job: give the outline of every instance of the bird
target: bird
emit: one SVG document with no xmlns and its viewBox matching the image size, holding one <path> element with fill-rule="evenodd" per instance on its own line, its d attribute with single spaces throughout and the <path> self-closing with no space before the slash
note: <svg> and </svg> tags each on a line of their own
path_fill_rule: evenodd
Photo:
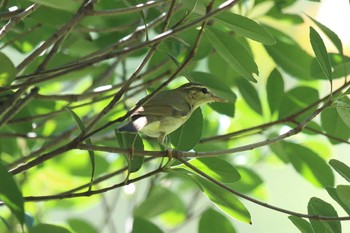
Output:
<svg viewBox="0 0 350 233">
<path fill-rule="evenodd" d="M 167 149 L 165 141 L 167 135 L 171 133 L 184 124 L 190 117 L 195 110 L 202 105 L 213 102 L 226 102 L 226 100 L 215 95 L 205 86 L 200 83 L 187 83 L 175 89 L 163 91 L 155 95 L 144 104 L 140 106 L 136 103 L 137 109 L 132 114 L 129 122 L 119 128 L 119 132 L 141 133 L 152 138 L 158 138 L 158 142 Z M 139 101 L 139 103 L 144 100 L 147 96 Z"/>
</svg>

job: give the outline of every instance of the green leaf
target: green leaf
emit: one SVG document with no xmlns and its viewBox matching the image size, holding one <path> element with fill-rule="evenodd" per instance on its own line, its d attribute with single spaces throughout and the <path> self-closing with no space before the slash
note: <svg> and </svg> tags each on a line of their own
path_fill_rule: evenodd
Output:
<svg viewBox="0 0 350 233">
<path fill-rule="evenodd" d="M 241 177 L 241 179 L 234 183 L 227 185 L 231 188 L 240 192 L 246 193 L 251 192 L 263 184 L 263 181 L 261 177 L 255 172 L 251 169 L 245 167 L 239 166 L 235 166 Z"/>
<path fill-rule="evenodd" d="M 334 176 L 331 169 L 326 162 L 326 161 L 313 151 L 308 148 L 295 143 L 287 142 L 281 142 L 281 144 L 284 149 L 284 153 L 292 164 L 296 171 L 312 184 L 318 187 L 325 187 L 334 185 Z"/>
<path fill-rule="evenodd" d="M 335 103 L 336 108 L 339 115 L 348 128 L 350 129 L 350 101 L 348 97 L 344 96 L 337 100 Z"/>
<path fill-rule="evenodd" d="M 207 27 L 205 33 L 205 34 L 209 39 L 216 50 L 220 55 L 237 73 L 251 81 L 256 82 L 255 76 L 259 74 L 258 68 L 255 62 L 249 53 L 234 37 L 229 35 L 229 34 L 215 28 L 211 27 Z"/>
<path fill-rule="evenodd" d="M 243 203 L 238 200 L 234 195 L 225 189 L 214 184 L 209 181 L 198 176 L 192 175 L 191 177 L 201 188 L 204 194 L 219 208 L 227 214 L 236 219 L 245 223 L 251 224 L 251 217 L 249 212 L 243 204 Z"/>
<path fill-rule="evenodd" d="M 332 205 L 318 198 L 314 197 L 312 198 L 311 198 L 308 204 L 308 214 L 314 216 L 314 215 L 319 216 L 339 217 L 336 211 Z M 341 225 L 339 220 L 330 221 L 310 219 L 311 224 L 314 232 L 321 233 L 341 233 Z"/>
<path fill-rule="evenodd" d="M 63 233 L 71 233 L 71 231 L 70 231 L 65 228 L 59 226 L 47 224 L 39 224 L 35 226 L 34 227 L 29 229 L 29 233 Z"/>
<path fill-rule="evenodd" d="M 79 8 L 82 3 L 81 1 L 65 0 L 30 0 L 31 2 L 38 3 L 41 5 L 43 5 L 52 8 L 58 9 L 75 13 Z"/>
<path fill-rule="evenodd" d="M 340 78 L 342 78 L 350 73 L 350 64 L 349 57 L 342 57 L 342 56 L 338 54 L 330 53 L 329 56 L 332 67 L 332 76 L 333 80 Z M 324 73 L 319 64 L 316 58 L 315 58 L 311 60 L 310 74 L 313 79 L 319 79 L 324 80 L 322 79 L 328 80 L 328 78 Z"/>
<path fill-rule="evenodd" d="M 93 150 L 88 150 L 90 161 L 92 169 L 91 170 L 91 174 L 89 190 L 91 190 L 94 178 L 96 168 L 95 159 L 95 154 Z M 85 130 L 85 126 L 83 122 L 77 114 L 72 110 L 68 108 L 65 108 L 65 110 L 69 112 L 74 119 L 77 124 L 82 132 L 86 131 Z M 84 141 L 89 145 L 92 145 L 92 142 L 90 138 L 88 138 Z"/>
<path fill-rule="evenodd" d="M 24 204 L 23 197 L 21 192 L 18 188 L 14 179 L 12 175 L 8 173 L 8 172 L 5 166 L 3 166 L 0 162 L 0 179 L 1 183 L 0 188 L 0 200 L 2 200 L 3 201 L 5 205 L 7 205 L 22 225 L 24 224 Z"/>
<path fill-rule="evenodd" d="M 322 31 L 331 41 L 337 49 L 340 54 L 343 54 L 343 48 L 342 43 L 340 39 L 336 33 L 335 33 L 327 27 L 313 18 L 311 16 L 307 15 Z"/>
<path fill-rule="evenodd" d="M 233 226 L 231 222 L 226 218 L 226 216 L 218 212 L 211 208 L 210 208 L 203 212 L 199 221 L 198 229 L 198 233 L 211 233 L 215 232 L 226 233 L 235 233 L 236 231 Z"/>
<path fill-rule="evenodd" d="M 346 165 L 346 164 L 338 160 L 333 159 L 329 161 L 329 163 L 337 172 L 338 173 L 349 182 L 350 182 L 350 167 Z"/>
<path fill-rule="evenodd" d="M 297 79 L 308 80 L 312 79 L 309 73 L 312 57 L 303 50 L 297 42 L 296 42 L 290 37 L 282 32 L 272 28 L 268 27 L 269 30 L 273 35 L 276 39 L 277 43 L 271 46 L 265 46 L 265 48 L 269 54 L 276 64 L 280 67 L 286 72 Z"/>
<path fill-rule="evenodd" d="M 328 55 L 327 50 L 323 41 L 321 37 L 317 32 L 316 30 L 311 27 L 310 28 L 310 41 L 317 60 L 321 68 L 326 76 L 331 83 L 332 81 L 332 69 L 330 59 Z"/>
<path fill-rule="evenodd" d="M 318 91 L 317 90 L 310 87 L 303 86 L 299 86 L 293 89 L 292 89 L 285 94 L 280 104 L 279 111 L 279 119 L 283 119 L 291 115 L 296 113 L 301 110 L 307 107 L 315 102 L 319 99 Z M 314 107 L 314 108 L 309 111 L 313 111 L 317 106 Z"/>
<path fill-rule="evenodd" d="M 140 217 L 135 217 L 133 223 L 133 227 L 131 233 L 163 233 L 163 231 L 156 225 L 150 221 Z"/>
<path fill-rule="evenodd" d="M 313 231 L 310 223 L 304 219 L 303 219 L 299 217 L 293 216 L 292 216 L 287 217 L 291 220 L 294 225 L 298 228 L 301 233 L 314 233 L 314 231 Z"/>
<path fill-rule="evenodd" d="M 131 148 L 139 150 L 144 150 L 144 146 L 142 140 L 139 135 L 137 135 L 130 133 L 121 133 L 117 131 L 119 130 L 115 130 L 115 133 L 118 144 L 121 148 L 127 149 L 131 149 Z M 131 159 L 129 154 L 124 154 L 124 155 L 127 159 L 128 162 L 129 160 L 128 158 L 130 158 L 130 168 L 130 172 L 136 172 L 141 168 L 143 164 L 144 158 L 143 156 L 131 156 Z"/>
<path fill-rule="evenodd" d="M 186 207 L 185 205 L 179 196 L 180 193 L 176 193 L 167 188 L 165 188 L 160 186 L 156 186 L 151 189 L 150 193 L 147 197 L 134 211 L 134 216 L 143 218 L 148 219 L 153 218 L 159 216 L 166 220 L 172 225 L 178 224 L 185 220 L 186 216 Z M 171 215 L 172 219 L 167 218 Z"/>
<path fill-rule="evenodd" d="M 343 140 L 347 140 L 350 136 L 350 131 L 340 116 L 335 108 L 328 108 L 321 112 L 321 125 L 323 129 L 326 133 L 327 134 L 332 136 Z M 342 142 L 335 139 L 329 138 L 327 139 L 333 144 L 338 144 Z"/>
<path fill-rule="evenodd" d="M 241 15 L 236 14 L 229 12 L 224 12 L 215 17 L 219 23 L 220 23 L 233 31 L 238 33 L 245 37 L 249 38 L 262 43 L 266 45 L 272 45 L 276 43 L 276 41 L 273 37 L 264 27 L 252 20 L 248 18 Z"/>
<path fill-rule="evenodd" d="M 336 191 L 340 200 L 341 200 L 348 209 L 350 209 L 350 186 L 346 185 L 339 185 L 336 187 Z"/>
<path fill-rule="evenodd" d="M 189 161 L 188 162 L 209 176 L 221 182 L 226 183 L 232 183 L 236 182 L 240 180 L 241 176 L 235 168 L 229 163 L 224 160 L 217 158 L 213 157 L 207 158 L 199 158 L 193 159 Z M 175 168 L 182 168 L 192 172 L 192 170 L 185 165 L 183 164 L 182 164 L 171 168 L 177 169 Z"/>
<path fill-rule="evenodd" d="M 267 81 L 266 87 L 268 103 L 269 105 L 271 114 L 278 110 L 284 94 L 284 81 L 280 72 L 275 68 L 270 74 Z"/>
<path fill-rule="evenodd" d="M 76 218 L 71 218 L 67 220 L 67 222 L 71 229 L 76 233 L 84 232 L 85 233 L 95 233 L 99 232 L 97 230 L 92 224 L 85 220 Z"/>
<path fill-rule="evenodd" d="M 350 209 L 343 201 L 339 196 L 336 189 L 332 187 L 327 187 L 326 189 L 329 195 L 346 211 L 346 213 L 350 215 Z"/>
<path fill-rule="evenodd" d="M 16 69 L 11 60 L 4 54 L 0 52 L 0 87 L 5 87 L 10 85 L 15 78 L 16 74 Z"/>
<path fill-rule="evenodd" d="M 172 133 L 170 135 L 171 141 L 173 145 L 174 145 L 176 150 L 180 150 L 187 151 L 192 149 L 199 141 L 201 137 L 203 128 L 203 117 L 202 112 L 200 108 L 197 108 L 193 113 L 189 119 L 180 127 Z"/>
<path fill-rule="evenodd" d="M 259 96 L 256 90 L 253 85 L 246 80 L 245 79 L 241 79 L 237 81 L 237 85 L 240 92 L 243 98 L 250 107 L 257 113 L 261 115 L 262 115 L 262 108 Z"/>
</svg>

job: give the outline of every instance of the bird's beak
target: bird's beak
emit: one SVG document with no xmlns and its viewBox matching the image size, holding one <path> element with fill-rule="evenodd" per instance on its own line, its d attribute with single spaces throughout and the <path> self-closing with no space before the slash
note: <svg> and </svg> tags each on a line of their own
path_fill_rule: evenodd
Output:
<svg viewBox="0 0 350 233">
<path fill-rule="evenodd" d="M 212 98 L 214 102 L 220 102 L 224 103 L 228 102 L 228 101 L 220 97 L 214 96 L 213 94 Z"/>
</svg>

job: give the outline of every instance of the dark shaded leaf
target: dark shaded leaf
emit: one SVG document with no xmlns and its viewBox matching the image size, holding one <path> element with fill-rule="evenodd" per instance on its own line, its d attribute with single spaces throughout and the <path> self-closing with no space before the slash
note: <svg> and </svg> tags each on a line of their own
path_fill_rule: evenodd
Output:
<svg viewBox="0 0 350 233">
<path fill-rule="evenodd" d="M 134 217 L 133 226 L 131 233 L 163 233 L 163 231 L 156 225 L 150 221 L 145 219 L 141 217 Z"/>
<path fill-rule="evenodd" d="M 284 94 L 284 81 L 279 71 L 275 68 L 270 74 L 267 80 L 266 89 L 267 93 L 267 97 L 270 109 L 271 114 L 278 110 L 279 107 Z"/>
<path fill-rule="evenodd" d="M 245 37 L 249 38 L 267 45 L 272 45 L 276 43 L 275 39 L 271 36 L 271 35 L 264 27 L 252 20 L 248 18 L 241 15 L 236 14 L 229 12 L 224 12 L 215 17 L 219 23 L 220 23 L 233 31 L 238 33 Z"/>
<path fill-rule="evenodd" d="M 318 92 L 316 89 L 309 87 L 301 86 L 299 86 L 287 92 L 282 99 L 279 110 L 279 119 L 283 119 L 291 115 L 296 113 L 301 110 L 316 102 L 319 98 Z M 314 108 L 308 111 L 309 114 L 309 112 L 314 110 L 317 106 L 314 107 Z"/>
<path fill-rule="evenodd" d="M 338 217 L 337 213 L 332 205 L 318 198 L 314 197 L 312 198 L 311 198 L 308 204 L 308 214 L 311 215 L 325 216 L 334 217 Z M 321 233 L 341 233 L 341 224 L 339 220 L 330 221 L 310 219 L 311 224 L 314 232 Z"/>
<path fill-rule="evenodd" d="M 316 30 L 311 27 L 310 28 L 310 41 L 317 60 L 321 68 L 326 76 L 331 83 L 332 81 L 332 69 L 330 60 L 324 43 L 321 37 L 317 32 Z"/>
<path fill-rule="evenodd" d="M 238 88 L 242 96 L 248 105 L 257 113 L 261 115 L 262 115 L 262 108 L 259 96 L 257 91 L 251 83 L 244 79 L 240 79 L 237 83 Z"/>
<path fill-rule="evenodd" d="M 337 191 L 336 189 L 331 187 L 327 187 L 326 189 L 329 195 L 346 211 L 346 214 L 347 212 L 350 216 L 350 209 L 342 200 L 338 195 Z"/>
<path fill-rule="evenodd" d="M 9 207 L 18 220 L 23 226 L 24 222 L 24 203 L 21 191 L 18 188 L 15 181 L 12 176 L 12 175 L 8 173 L 7 169 L 0 162 L 0 199 L 5 205 Z"/>
<path fill-rule="evenodd" d="M 258 68 L 253 59 L 249 53 L 234 37 L 229 35 L 229 34 L 217 29 L 213 27 L 207 27 L 205 34 L 209 39 L 212 44 L 216 50 L 220 55 L 237 73 L 251 81 L 256 82 L 255 78 L 259 73 Z"/>
<path fill-rule="evenodd" d="M 298 79 L 307 80 L 311 80 L 312 78 L 309 73 L 312 57 L 308 54 L 290 37 L 282 32 L 272 28 L 268 27 L 268 29 L 272 34 L 275 38 L 277 42 L 275 45 L 269 46 L 265 46 L 265 48 L 269 54 L 276 64 L 289 74 Z"/>
<path fill-rule="evenodd" d="M 343 54 L 343 48 L 342 43 L 340 39 L 336 33 L 335 33 L 330 29 L 323 24 L 319 22 L 315 19 L 308 15 L 307 15 L 309 19 L 311 19 L 322 31 L 329 39 L 334 45 L 337 49 L 340 54 Z"/>
<path fill-rule="evenodd" d="M 97 229 L 90 223 L 87 221 L 82 219 L 72 218 L 67 220 L 68 224 L 73 231 L 77 233 L 81 232 L 88 233 L 98 233 Z"/>
<path fill-rule="evenodd" d="M 349 182 L 350 182 L 350 167 L 348 166 L 344 163 L 338 160 L 334 159 L 333 159 L 329 161 L 329 163 L 337 172 L 338 173 Z"/>
<path fill-rule="evenodd" d="M 301 233 L 314 233 L 314 231 L 313 231 L 310 223 L 304 219 L 303 219 L 299 217 L 293 216 L 292 216 L 287 217 L 291 220 L 294 225 L 298 228 Z"/>
<path fill-rule="evenodd" d="M 345 124 L 335 108 L 328 108 L 321 112 L 321 125 L 323 129 L 327 134 L 339 139 L 343 140 L 347 140 L 350 136 L 350 132 L 349 128 Z M 331 143 L 334 144 L 338 144 L 342 142 L 336 139 L 328 138 Z"/>
<path fill-rule="evenodd" d="M 115 129 L 115 133 L 118 144 L 121 148 L 127 149 L 131 149 L 133 148 L 137 150 L 144 150 L 144 146 L 142 140 L 139 135 L 134 134 L 130 133 L 120 133 L 116 130 Z M 131 156 L 131 158 L 129 153 L 124 155 L 126 157 L 129 162 L 129 157 L 130 159 L 130 172 L 135 172 L 139 170 L 142 166 L 144 160 L 144 156 Z"/>
<path fill-rule="evenodd" d="M 0 87 L 5 87 L 10 85 L 15 78 L 16 74 L 16 70 L 11 60 L 4 54 L 0 52 Z"/>
<path fill-rule="evenodd" d="M 176 150 L 182 150 L 187 151 L 193 148 L 199 141 L 201 137 L 203 128 L 203 117 L 202 112 L 200 108 L 197 108 L 193 113 L 189 119 L 180 127 L 172 133 L 170 135 L 171 141 L 173 145 L 174 145 Z"/>
</svg>

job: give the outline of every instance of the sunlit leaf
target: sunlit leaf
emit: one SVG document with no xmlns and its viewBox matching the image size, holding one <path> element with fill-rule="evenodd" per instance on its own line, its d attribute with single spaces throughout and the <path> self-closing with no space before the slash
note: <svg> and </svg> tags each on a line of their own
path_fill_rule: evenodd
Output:
<svg viewBox="0 0 350 233">
<path fill-rule="evenodd" d="M 239 180 L 241 177 L 237 170 L 229 163 L 224 160 L 217 158 L 211 157 L 213 158 L 200 158 L 189 160 L 188 163 L 189 163 L 197 168 L 209 176 L 221 182 L 226 183 L 233 183 Z M 188 167 L 184 164 L 182 164 L 177 166 L 173 167 L 174 169 L 178 168 L 182 168 L 192 172 L 191 168 Z"/>
<path fill-rule="evenodd" d="M 210 208 L 203 212 L 199 221 L 198 229 L 198 233 L 211 233 L 215 232 L 226 233 L 235 233 L 236 231 L 233 226 L 231 222 L 226 218 L 226 216 Z"/>
<path fill-rule="evenodd" d="M 178 194 L 170 190 L 170 189 L 158 186 L 152 188 L 151 192 L 147 198 L 134 210 L 134 216 L 136 216 L 148 219 L 156 217 L 159 217 L 165 221 L 169 225 L 175 225 L 180 223 L 185 220 L 186 214 L 186 207 Z"/>
<path fill-rule="evenodd" d="M 250 214 L 246 207 L 230 192 L 198 176 L 191 176 L 192 179 L 196 181 L 201 188 L 205 195 L 217 206 L 223 211 L 227 214 L 236 219 L 245 223 L 251 224 L 251 219 Z"/>
<path fill-rule="evenodd" d="M 325 187 L 334 185 L 334 176 L 331 169 L 326 162 L 326 161 L 313 151 L 308 148 L 301 145 L 289 142 L 281 142 L 285 154 L 297 172 L 301 175 L 307 180 L 314 185 L 318 187 Z"/>
</svg>

